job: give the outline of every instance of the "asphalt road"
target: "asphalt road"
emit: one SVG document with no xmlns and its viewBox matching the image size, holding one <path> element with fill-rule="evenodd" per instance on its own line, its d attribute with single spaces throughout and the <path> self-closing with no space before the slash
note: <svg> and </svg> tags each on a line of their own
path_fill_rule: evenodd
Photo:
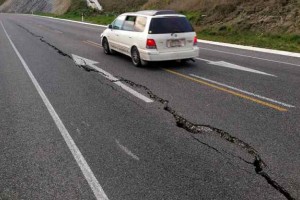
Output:
<svg viewBox="0 0 300 200">
<path fill-rule="evenodd" d="M 0 181 L 0 199 L 108 199 L 112 200 L 195 199 L 300 199 L 300 109 L 300 58 L 291 57 L 199 43 L 200 50 L 199 57 L 195 63 L 160 62 L 151 64 L 147 67 L 137 68 L 132 65 L 130 58 L 119 54 L 109 56 L 104 54 L 100 44 L 99 35 L 105 28 L 27 15 L 0 14 Z M 80 66 L 74 62 L 72 54 L 94 61 L 90 66 Z M 123 88 L 127 86 L 137 92 L 134 96 Z M 138 97 L 142 96 L 153 101 L 148 103 Z"/>
</svg>

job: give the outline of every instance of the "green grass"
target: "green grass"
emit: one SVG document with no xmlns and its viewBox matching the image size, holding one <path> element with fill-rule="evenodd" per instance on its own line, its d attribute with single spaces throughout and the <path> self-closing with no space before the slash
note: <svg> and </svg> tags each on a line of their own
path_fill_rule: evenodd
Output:
<svg viewBox="0 0 300 200">
<path fill-rule="evenodd" d="M 237 44 L 251 46 L 281 50 L 295 52 L 300 52 L 300 35 L 292 35 L 266 34 L 262 34 L 247 32 L 237 32 L 211 31 L 205 30 L 197 33 L 199 39 L 201 39 L 221 42 Z"/>
<path fill-rule="evenodd" d="M 180 13 L 186 16 L 189 21 L 194 25 L 196 25 L 200 22 L 203 17 L 201 12 L 197 11 L 188 11 L 190 12 L 181 11 Z"/>
<path fill-rule="evenodd" d="M 300 35 L 292 35 L 268 34 L 254 33 L 246 31 L 242 32 L 236 31 L 226 27 L 227 28 L 222 29 L 222 28 L 214 30 L 202 30 L 197 32 L 198 38 L 201 39 L 222 42 L 236 44 L 251 46 L 266 48 L 288 51 L 295 52 L 300 52 Z M 116 17 L 118 13 L 101 13 L 95 10 L 90 9 L 86 7 L 85 3 L 79 2 L 77 6 L 70 9 L 66 14 L 60 15 L 40 13 L 38 14 L 49 16 L 79 21 L 81 21 L 81 14 L 84 13 L 84 21 L 97 24 L 107 25 L 111 23 Z M 187 17 L 196 27 L 202 15 L 197 12 L 187 12 L 189 13 L 184 13 Z"/>
</svg>

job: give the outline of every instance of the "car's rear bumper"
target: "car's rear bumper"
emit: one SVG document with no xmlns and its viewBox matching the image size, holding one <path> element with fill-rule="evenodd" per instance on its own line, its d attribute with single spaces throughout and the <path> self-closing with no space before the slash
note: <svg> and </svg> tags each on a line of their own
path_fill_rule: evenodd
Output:
<svg viewBox="0 0 300 200">
<path fill-rule="evenodd" d="M 172 52 L 160 52 L 152 50 L 140 50 L 140 56 L 142 60 L 149 61 L 162 61 L 173 60 L 177 60 L 188 59 L 198 57 L 199 53 L 199 48 L 197 47 L 193 47 L 193 49 L 189 50 L 180 51 Z"/>
</svg>

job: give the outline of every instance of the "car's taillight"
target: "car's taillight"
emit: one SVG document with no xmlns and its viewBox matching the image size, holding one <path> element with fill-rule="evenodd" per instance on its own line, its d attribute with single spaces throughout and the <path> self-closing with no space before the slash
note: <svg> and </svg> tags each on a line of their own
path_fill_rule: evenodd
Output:
<svg viewBox="0 0 300 200">
<path fill-rule="evenodd" d="M 193 45 L 196 46 L 197 46 L 198 41 L 197 36 L 194 37 L 194 41 Z"/>
<path fill-rule="evenodd" d="M 154 39 L 147 39 L 146 48 L 149 49 L 156 49 L 156 43 Z"/>
</svg>

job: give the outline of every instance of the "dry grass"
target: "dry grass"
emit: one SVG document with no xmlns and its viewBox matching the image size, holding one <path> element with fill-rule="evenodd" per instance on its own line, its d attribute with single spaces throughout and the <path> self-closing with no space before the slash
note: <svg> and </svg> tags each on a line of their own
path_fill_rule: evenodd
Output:
<svg viewBox="0 0 300 200">
<path fill-rule="evenodd" d="M 148 1 L 146 0 L 101 0 L 100 3 L 104 8 L 105 11 L 112 12 L 125 12 L 139 10 L 141 6 L 145 4 Z"/>
<path fill-rule="evenodd" d="M 12 0 L 0 0 L 1 2 L 0 10 L 5 9 L 11 4 Z"/>
<path fill-rule="evenodd" d="M 72 0 L 55 0 L 54 5 L 54 10 L 52 10 L 53 13 L 58 14 L 62 14 L 66 12 L 69 8 L 70 7 L 72 2 L 70 1 Z"/>
<path fill-rule="evenodd" d="M 143 7 L 144 9 L 151 8 L 155 9 L 158 8 L 165 8 L 178 10 L 183 11 L 187 11 L 187 10 L 191 11 L 202 10 L 200 11 L 209 10 L 215 8 L 216 6 L 229 4 L 236 5 L 243 1 L 241 0 L 190 0 L 186 1 L 178 0 L 149 0 Z"/>
<path fill-rule="evenodd" d="M 2 5 L 5 1 L 6 0 L 0 0 L 0 5 Z"/>
<path fill-rule="evenodd" d="M 221 0 L 189 0 L 185 1 L 179 0 L 150 0 L 141 8 L 146 9 L 173 9 L 186 14 L 191 14 L 194 18 L 194 24 L 200 27 L 200 29 L 206 29 L 208 28 L 217 30 L 218 29 L 235 30 L 261 32 L 266 32 L 287 33 L 300 34 L 300 0 Z M 207 17 L 196 17 L 198 12 L 198 16 L 204 15 Z"/>
</svg>

